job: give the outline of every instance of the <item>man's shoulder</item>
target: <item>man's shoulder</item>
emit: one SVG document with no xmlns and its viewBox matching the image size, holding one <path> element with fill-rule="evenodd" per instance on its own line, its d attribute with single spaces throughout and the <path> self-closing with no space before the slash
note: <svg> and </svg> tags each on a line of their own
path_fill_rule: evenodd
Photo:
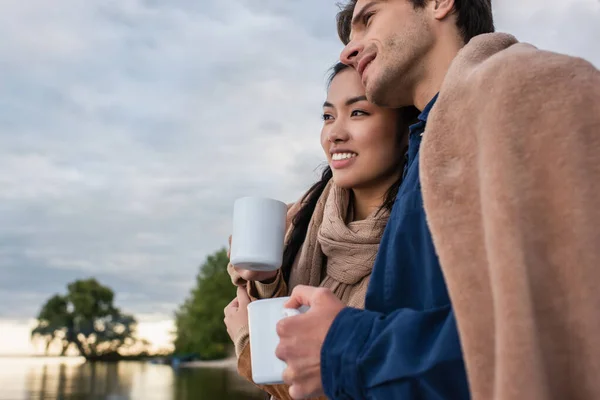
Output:
<svg viewBox="0 0 600 400">
<path fill-rule="evenodd" d="M 581 58 L 539 49 L 530 44 L 519 42 L 513 36 L 499 33 L 476 36 L 459 53 L 449 68 L 440 92 L 440 96 L 435 108 L 439 119 L 446 115 L 446 112 L 462 112 L 466 115 L 481 113 L 488 115 L 487 110 L 508 110 L 512 112 L 534 112 L 535 108 L 547 103 L 548 99 L 560 99 L 563 103 L 569 101 L 571 105 L 589 108 L 593 105 L 600 105 L 600 71 L 589 62 Z M 432 121 L 427 121 L 430 126 Z"/>
<path fill-rule="evenodd" d="M 585 59 L 551 51 L 543 50 L 527 43 L 517 42 L 494 54 L 480 63 L 473 71 L 473 78 L 491 88 L 498 87 L 510 88 L 528 86 L 534 87 L 538 90 L 548 89 L 566 83 L 577 86 L 586 86 L 586 82 L 593 83 L 589 80 L 598 82 L 600 78 L 600 72 L 595 66 Z"/>
<path fill-rule="evenodd" d="M 436 137 L 453 130 L 465 120 L 470 120 L 478 126 L 500 125 L 509 128 L 519 127 L 518 131 L 523 131 L 523 127 L 538 123 L 537 116 L 548 120 L 548 115 L 567 121 L 583 120 L 588 115 L 596 115 L 600 109 L 600 71 L 589 62 L 581 58 L 539 49 L 527 43 L 520 43 L 513 36 L 502 34 L 488 34 L 473 39 L 458 55 L 448 71 L 432 114 L 428 120 L 428 137 Z M 497 131 L 491 129 L 478 129 L 479 134 L 490 134 Z M 461 135 L 448 135 L 457 138 Z"/>
</svg>

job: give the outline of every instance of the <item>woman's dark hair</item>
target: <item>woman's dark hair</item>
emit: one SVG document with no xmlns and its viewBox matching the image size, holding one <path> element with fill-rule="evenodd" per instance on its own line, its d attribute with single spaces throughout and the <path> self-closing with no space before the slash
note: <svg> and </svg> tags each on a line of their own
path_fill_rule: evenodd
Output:
<svg viewBox="0 0 600 400">
<path fill-rule="evenodd" d="M 286 283 L 289 282 L 291 268 L 304 241 L 307 233 L 310 222 L 318 201 L 328 183 L 333 177 L 332 171 L 330 167 L 326 166 L 322 173 L 320 180 L 311 187 L 300 201 L 303 205 L 293 219 L 292 224 L 293 228 L 284 251 L 282 267 L 282 274 Z M 416 121 L 419 111 L 413 107 L 408 107 L 398 110 L 399 115 L 398 130 L 398 134 L 402 137 L 408 135 L 408 126 Z M 382 205 L 380 211 L 384 209 L 391 210 L 399 188 L 402 182 L 402 174 L 400 174 L 400 178 L 391 185 L 386 194 Z M 331 72 L 327 80 L 327 87 L 329 87 L 334 78 L 342 71 L 349 67 L 339 61 L 332 67 Z M 404 169 L 404 163 L 401 163 L 401 168 Z M 406 153 L 406 148 L 402 150 Z"/>
</svg>

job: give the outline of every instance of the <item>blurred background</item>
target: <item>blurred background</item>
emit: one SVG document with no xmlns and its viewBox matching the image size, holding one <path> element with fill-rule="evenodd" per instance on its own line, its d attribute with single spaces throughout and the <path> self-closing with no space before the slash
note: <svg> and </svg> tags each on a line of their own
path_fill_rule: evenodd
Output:
<svg viewBox="0 0 600 400">
<path fill-rule="evenodd" d="M 224 269 L 233 200 L 244 195 L 264 195 L 288 202 L 296 200 L 316 178 L 324 159 L 319 145 L 321 107 L 325 94 L 325 77 L 342 49 L 335 30 L 336 2 L 317 0 L 85 0 L 1 0 L 0 31 L 0 399 L 256 399 L 264 397 L 235 373 L 235 361 L 222 322 L 222 309 L 235 294 Z M 497 27 L 539 47 L 585 58 L 600 67 L 600 3 L 596 0 L 502 0 L 494 3 Z"/>
</svg>

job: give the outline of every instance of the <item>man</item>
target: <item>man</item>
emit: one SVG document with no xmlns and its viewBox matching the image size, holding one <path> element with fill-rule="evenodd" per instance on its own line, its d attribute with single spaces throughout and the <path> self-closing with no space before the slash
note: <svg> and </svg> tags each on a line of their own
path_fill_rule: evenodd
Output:
<svg viewBox="0 0 600 400">
<path fill-rule="evenodd" d="M 369 99 L 385 106 L 416 105 L 422 112 L 419 123 L 411 127 L 406 174 L 384 234 L 369 286 L 364 311 L 346 308 L 330 293 L 324 290 L 302 287 L 294 291 L 292 305 L 309 304 L 313 310 L 300 317 L 286 320 L 278 327 L 281 340 L 278 356 L 288 363 L 285 380 L 292 385 L 289 392 L 295 399 L 319 394 L 322 390 L 332 399 L 365 398 L 388 399 L 469 399 L 467 381 L 455 319 L 427 223 L 421 197 L 419 173 L 419 146 L 433 98 L 454 55 L 474 35 L 494 31 L 490 0 L 468 0 L 455 10 L 453 2 L 427 2 L 420 0 L 369 1 L 351 3 L 338 16 L 340 37 L 345 41 L 351 19 L 353 40 L 342 53 L 342 61 L 356 68 L 362 74 Z M 370 45 L 363 41 L 367 27 L 374 38 L 385 38 L 398 31 L 397 40 Z M 383 85 L 399 88 L 388 93 L 373 90 Z M 378 56 L 368 65 L 364 63 L 363 52 Z M 371 20 L 374 12 L 382 13 L 374 26 Z M 394 71 L 402 70 L 401 78 L 407 80 L 398 82 Z M 392 72 L 378 77 L 383 70 Z M 359 66 L 356 55 L 363 61 Z"/>
<path fill-rule="evenodd" d="M 600 397 L 600 341 L 596 339 L 600 324 L 600 297 L 595 289 L 600 281 L 600 184 L 600 133 L 600 72 L 585 61 L 538 50 L 503 34 L 479 35 L 493 30 L 490 0 L 352 0 L 339 17 L 339 34 L 347 45 L 340 58 L 361 74 L 369 100 L 384 106 L 399 107 L 413 104 L 423 111 L 420 124 L 412 126 L 406 178 L 391 216 L 374 269 L 364 312 L 345 308 L 325 290 L 301 287 L 293 293 L 289 306 L 310 305 L 312 310 L 303 315 L 283 320 L 277 328 L 281 339 L 277 355 L 289 364 L 284 377 L 294 399 L 324 392 L 331 398 L 426 398 L 451 399 L 468 397 L 454 315 L 459 329 L 473 399 L 565 398 L 583 399 Z M 448 302 L 428 228 L 432 234 L 452 299 L 453 309 Z"/>
</svg>

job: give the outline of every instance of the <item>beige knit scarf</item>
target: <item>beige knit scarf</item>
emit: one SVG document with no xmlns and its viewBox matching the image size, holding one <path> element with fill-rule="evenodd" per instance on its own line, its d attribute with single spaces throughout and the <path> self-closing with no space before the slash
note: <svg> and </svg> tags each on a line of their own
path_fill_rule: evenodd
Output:
<svg viewBox="0 0 600 400">
<path fill-rule="evenodd" d="M 377 253 L 381 237 L 390 213 L 385 209 L 375 212 L 366 219 L 347 223 L 350 210 L 350 192 L 335 185 L 330 181 L 319 199 L 310 222 L 305 240 L 290 274 L 289 291 L 299 284 L 305 285 L 326 287 L 332 290 L 340 300 L 351 306 L 360 308 L 364 307 L 364 295 Z M 299 201 L 289 211 L 293 216 L 301 206 Z M 360 296 L 353 296 L 357 291 L 357 285 L 362 289 Z"/>
</svg>

